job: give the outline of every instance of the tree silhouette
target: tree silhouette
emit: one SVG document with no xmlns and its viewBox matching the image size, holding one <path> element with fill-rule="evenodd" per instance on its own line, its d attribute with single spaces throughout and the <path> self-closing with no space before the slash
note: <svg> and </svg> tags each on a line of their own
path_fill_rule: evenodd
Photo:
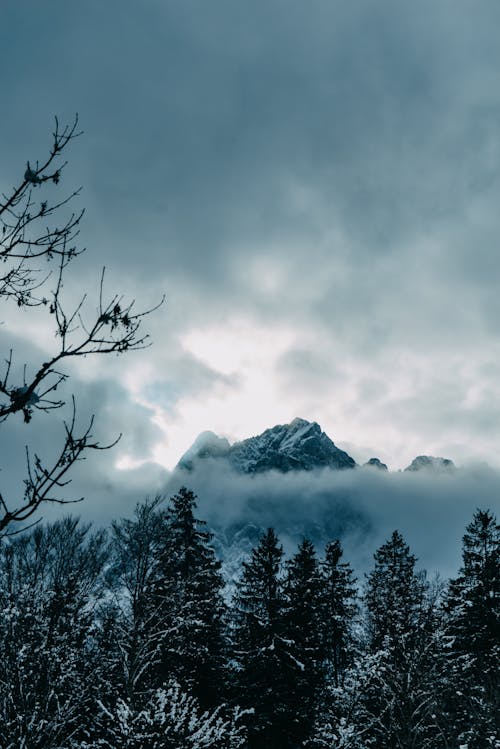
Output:
<svg viewBox="0 0 500 749">
<path fill-rule="evenodd" d="M 450 582 L 448 601 L 448 609 L 450 616 L 450 632 L 453 644 L 455 689 L 452 693 L 450 722 L 456 726 L 457 741 L 473 749 L 479 749 L 500 740 L 500 527 L 492 511 L 478 509 L 466 529 L 463 539 L 462 556 L 463 562 L 458 577 Z"/>
<path fill-rule="evenodd" d="M 104 291 L 104 268 L 100 275 L 98 309 L 91 314 L 88 309 L 87 295 L 84 291 L 77 302 L 68 306 L 63 298 L 63 286 L 69 266 L 85 250 L 77 245 L 80 224 L 84 210 L 72 211 L 70 206 L 81 190 L 61 195 L 59 186 L 67 163 L 61 158 L 75 139 L 81 135 L 77 115 L 71 124 L 61 126 L 56 117 L 51 146 L 45 159 L 27 162 L 23 175 L 9 193 L 0 194 L 0 302 L 31 310 L 36 316 L 47 315 L 57 344 L 45 360 L 37 363 L 17 362 L 12 351 L 7 352 L 3 370 L 0 374 L 0 423 L 20 413 L 28 425 L 36 412 L 45 412 L 61 408 L 65 402 L 59 393 L 68 376 L 63 366 L 68 360 L 95 354 L 117 354 L 139 349 L 149 345 L 148 336 L 141 331 L 142 318 L 153 310 L 135 311 L 134 300 L 126 302 L 118 293 L 106 297 Z M 72 412 L 68 420 L 64 421 L 61 445 L 55 461 L 47 465 L 26 447 L 27 476 L 24 482 L 24 490 L 20 497 L 7 496 L 0 491 L 0 536 L 6 533 L 13 523 L 22 523 L 33 516 L 43 502 L 67 503 L 60 490 L 68 483 L 68 470 L 90 450 L 107 449 L 113 445 L 103 445 L 93 437 L 93 417 L 84 428 L 77 428 L 75 401 L 71 395 Z M 13 380 L 21 363 L 24 377 L 21 382 Z"/>
</svg>

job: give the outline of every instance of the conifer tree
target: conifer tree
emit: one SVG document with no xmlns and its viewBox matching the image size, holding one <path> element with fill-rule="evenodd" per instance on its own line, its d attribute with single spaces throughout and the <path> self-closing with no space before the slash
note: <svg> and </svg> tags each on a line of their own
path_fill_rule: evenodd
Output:
<svg viewBox="0 0 500 749">
<path fill-rule="evenodd" d="M 243 562 L 242 578 L 238 581 L 234 604 L 234 659 L 237 665 L 236 682 L 236 699 L 245 708 L 254 709 L 255 713 L 248 722 L 249 734 L 249 748 L 254 749 L 281 749 L 287 746 L 288 736 L 288 712 L 287 707 L 291 658 L 290 653 L 290 644 L 283 635 L 284 600 L 281 573 L 283 550 L 273 529 L 269 528 L 253 551 L 250 560 Z"/>
<path fill-rule="evenodd" d="M 297 552 L 287 564 L 287 571 L 285 583 L 284 635 L 289 642 L 290 652 L 290 672 L 288 677 L 287 700 L 289 741 L 291 746 L 299 746 L 310 737 L 320 692 L 324 679 L 323 639 L 321 629 L 321 579 L 315 549 L 310 540 L 304 539 Z"/>
<path fill-rule="evenodd" d="M 374 555 L 375 565 L 368 577 L 365 595 L 367 616 L 369 648 L 374 651 L 388 645 L 397 652 L 402 652 L 413 635 L 420 616 L 425 585 L 422 575 L 417 575 L 414 569 L 416 560 L 399 532 L 394 531 L 390 540 L 381 546 Z"/>
<path fill-rule="evenodd" d="M 353 656 L 352 627 L 353 621 L 358 609 L 356 601 L 357 595 L 354 576 L 350 564 L 342 561 L 343 550 L 339 540 L 335 540 L 326 546 L 324 559 L 321 564 L 322 581 L 321 600 L 322 631 L 324 656 L 328 672 L 336 688 L 342 683 L 343 675 Z"/>
<path fill-rule="evenodd" d="M 457 651 L 471 654 L 475 659 L 478 673 L 490 672 L 496 666 L 491 657 L 498 652 L 500 636 L 500 526 L 491 512 L 478 510 L 466 530 L 463 540 L 463 562 L 459 576 L 450 583 L 450 603 L 454 610 L 455 647 Z"/>
<path fill-rule="evenodd" d="M 346 722 L 346 716 L 352 717 L 353 712 L 350 700 L 357 688 L 353 689 L 353 685 L 359 673 L 349 675 L 347 687 L 344 683 L 349 666 L 353 664 L 356 646 L 353 630 L 353 622 L 358 609 L 354 575 L 349 564 L 341 561 L 343 552 L 340 541 L 336 540 L 326 545 L 324 558 L 320 564 L 321 579 L 320 598 L 320 623 L 321 645 L 325 678 L 316 709 L 316 719 L 312 741 L 307 745 L 312 747 L 343 746 L 344 737 L 348 743 L 353 736 L 356 726 L 347 723 L 343 732 L 342 721 Z"/>
<path fill-rule="evenodd" d="M 170 500 L 170 504 L 162 519 L 162 534 L 155 563 L 155 572 L 148 589 L 149 604 L 156 613 L 156 624 L 161 642 L 156 678 L 158 687 L 173 677 L 199 701 L 202 707 L 213 707 L 221 702 L 225 663 L 224 602 L 222 595 L 223 581 L 220 571 L 220 564 L 210 543 L 212 534 L 202 529 L 205 523 L 195 517 L 197 495 L 183 486 Z"/>
<path fill-rule="evenodd" d="M 448 602 L 448 609 L 450 616 L 450 632 L 453 638 L 454 672 L 455 689 L 451 691 L 451 722 L 455 727 L 456 734 L 453 738 L 473 749 L 500 743 L 500 527 L 491 511 L 477 510 L 463 537 L 463 563 L 457 578 L 451 581 Z"/>
<path fill-rule="evenodd" d="M 424 576 L 415 572 L 415 558 L 399 532 L 395 531 L 390 539 L 375 554 L 375 566 L 368 577 L 365 595 L 366 617 L 366 648 L 347 674 L 343 692 L 333 689 L 332 696 L 340 701 L 340 708 L 333 705 L 317 728 L 316 737 L 320 742 L 329 736 L 330 746 L 375 747 L 382 749 L 413 747 L 435 749 L 446 746 L 443 727 L 439 719 L 441 711 L 440 701 L 446 676 L 446 660 L 443 649 L 442 627 L 439 627 L 437 596 L 430 596 Z"/>
</svg>

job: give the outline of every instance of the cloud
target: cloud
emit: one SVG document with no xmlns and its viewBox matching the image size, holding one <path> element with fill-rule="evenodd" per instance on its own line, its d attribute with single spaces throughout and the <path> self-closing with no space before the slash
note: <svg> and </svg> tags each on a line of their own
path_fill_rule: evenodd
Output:
<svg viewBox="0 0 500 749">
<path fill-rule="evenodd" d="M 438 570 L 445 576 L 454 575 L 460 563 L 460 539 L 477 506 L 498 511 L 500 473 L 484 464 L 462 468 L 450 475 L 415 474 L 392 472 L 387 474 L 368 469 L 338 472 L 328 470 L 282 474 L 274 472 L 252 476 L 234 474 L 223 462 L 203 461 L 192 474 L 170 474 L 150 457 L 165 436 L 151 409 L 135 401 L 118 381 L 101 376 L 82 377 L 74 369 L 66 390 L 77 394 L 79 425 L 84 426 L 93 412 L 96 419 L 94 434 L 105 443 L 123 432 L 123 438 L 113 450 L 88 455 L 87 460 L 77 464 L 71 474 L 72 482 L 62 493 L 67 498 L 86 497 L 82 504 L 42 508 L 42 514 L 48 521 L 69 510 L 101 526 L 121 516 L 130 516 L 136 503 L 158 494 L 170 495 L 185 483 L 199 495 L 199 516 L 207 520 L 209 525 L 225 532 L 224 550 L 240 527 L 252 524 L 259 530 L 271 525 L 276 527 L 288 553 L 292 553 L 304 534 L 310 534 L 319 545 L 338 536 L 342 539 L 346 555 L 360 576 L 371 567 L 373 553 L 397 527 L 404 534 L 421 565 L 431 572 Z M 36 413 L 30 425 L 24 424 L 21 417 L 12 417 L 2 426 L 1 491 L 5 498 L 20 497 L 25 475 L 25 443 L 49 462 L 56 453 L 63 436 L 62 417 L 69 413 L 64 410 L 47 415 Z M 36 362 L 44 353 L 21 338 L 4 338 L 5 343 L 15 349 L 17 363 L 13 371 L 13 383 L 22 375 L 23 361 Z M 496 376 L 494 368 L 488 376 Z"/>
<path fill-rule="evenodd" d="M 28 160 L 45 151 L 54 112 L 68 119 L 78 110 L 85 133 L 72 149 L 63 185 L 86 187 L 80 202 L 88 208 L 80 239 L 89 248 L 67 293 L 96 288 L 100 265 L 107 264 L 109 285 L 137 298 L 139 307 L 155 303 L 165 290 L 168 303 L 147 322 L 155 346 L 125 365 L 86 363 L 82 378 L 116 381 L 124 398 L 136 404 L 124 431 L 156 434 L 154 441 L 135 439 L 136 458 L 172 465 L 200 430 L 211 429 L 239 437 L 300 415 L 316 420 L 340 443 L 352 443 L 361 455 L 370 450 L 394 467 L 405 465 L 419 452 L 437 452 L 461 462 L 480 457 L 500 466 L 496 446 L 499 436 L 497 371 L 500 262 L 498 254 L 500 125 L 498 25 L 500 6 L 493 0 L 406 4 L 391 0 L 336 3 L 320 0 L 307 4 L 259 0 L 243 7 L 227 1 L 174 3 L 122 1 L 119 9 L 95 0 L 78 5 L 56 0 L 48 8 L 33 0 L 21 0 L 2 7 L 2 106 L 9 115 L 3 126 L 1 188 L 9 188 Z M 250 356 L 227 374 L 183 345 L 227 328 L 226 350 L 237 350 L 242 334 L 228 323 L 242 320 Z M 263 330 L 277 343 L 292 329 L 284 351 L 262 363 L 259 352 Z M 260 398 L 247 384 L 256 381 L 261 377 Z"/>
<path fill-rule="evenodd" d="M 173 473 L 167 486 L 167 494 L 175 493 L 183 483 L 197 493 L 199 504 L 198 515 L 208 521 L 209 527 L 218 529 L 218 544 L 222 534 L 230 548 L 234 534 L 243 526 L 275 527 L 288 553 L 293 553 L 303 537 L 309 535 L 319 547 L 332 539 L 341 538 L 346 558 L 361 576 L 371 568 L 375 551 L 396 528 L 401 531 L 419 561 L 419 567 L 427 569 L 431 575 L 438 572 L 445 577 L 455 575 L 461 562 L 461 538 L 477 507 L 498 511 L 498 495 L 500 487 L 500 473 L 484 466 L 469 467 L 450 474 L 386 472 L 368 468 L 340 471 L 328 469 L 284 474 L 271 472 L 249 476 L 234 473 L 221 461 L 203 460 L 192 473 Z"/>
</svg>

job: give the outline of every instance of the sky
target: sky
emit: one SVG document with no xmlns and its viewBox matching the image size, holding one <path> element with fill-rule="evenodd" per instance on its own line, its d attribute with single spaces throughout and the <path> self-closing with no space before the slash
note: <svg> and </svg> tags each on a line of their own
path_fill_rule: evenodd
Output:
<svg viewBox="0 0 500 749">
<path fill-rule="evenodd" d="M 153 346 L 126 358 L 86 360 L 69 369 L 80 413 L 96 412 L 96 428 L 104 439 L 122 430 L 124 436 L 111 455 L 97 456 L 76 471 L 76 490 L 95 498 L 121 494 L 125 508 L 137 494 L 155 491 L 200 432 L 209 429 L 234 441 L 298 416 L 316 422 L 360 463 L 375 455 L 397 471 L 419 454 L 446 456 L 460 465 L 484 463 L 500 471 L 500 252 L 500 6 L 496 0 L 419 0 L 418 4 L 393 0 L 250 0 L 107 0 L 67 1 L 5 0 L 0 4 L 1 189 L 9 189 L 23 173 L 26 160 L 40 158 L 49 146 L 54 114 L 66 123 L 78 112 L 84 134 L 72 145 L 63 186 L 84 188 L 78 202 L 86 211 L 80 238 L 87 251 L 66 284 L 69 296 L 96 289 L 102 265 L 106 266 L 106 284 L 147 308 L 166 294 L 166 303 L 145 321 Z M 45 319 L 7 309 L 0 315 L 2 346 L 14 346 L 18 362 L 39 360 L 57 344 Z M 30 440 L 56 434 L 61 422 L 41 415 L 30 426 Z M 15 424 L 3 450 L 20 463 L 18 444 L 26 440 L 23 424 Z"/>
</svg>

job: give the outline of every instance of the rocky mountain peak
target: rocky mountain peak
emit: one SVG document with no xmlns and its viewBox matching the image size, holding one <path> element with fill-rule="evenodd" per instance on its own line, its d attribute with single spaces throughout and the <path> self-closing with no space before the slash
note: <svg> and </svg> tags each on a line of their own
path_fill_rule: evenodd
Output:
<svg viewBox="0 0 500 749">
<path fill-rule="evenodd" d="M 416 457 L 408 467 L 403 470 L 413 472 L 424 470 L 436 473 L 444 473 L 456 471 L 456 467 L 452 460 L 446 458 L 422 455 Z"/>
<path fill-rule="evenodd" d="M 230 449 L 230 442 L 225 438 L 221 437 L 210 431 L 204 431 L 198 436 L 193 444 L 180 460 L 178 466 L 186 470 L 192 470 L 194 466 L 194 462 L 198 459 L 209 458 L 218 458 L 227 456 Z"/>
<path fill-rule="evenodd" d="M 285 472 L 292 470 L 310 470 L 320 467 L 329 467 L 337 469 L 354 468 L 357 464 L 348 454 L 337 447 L 316 422 L 312 422 L 296 417 L 290 424 L 278 425 L 266 430 L 261 434 L 230 445 L 226 439 L 218 437 L 213 432 L 205 432 L 199 436 L 191 448 L 181 459 L 179 467 L 189 470 L 193 469 L 193 461 L 204 458 L 226 458 L 233 469 L 241 473 L 258 473 L 270 470 Z"/>
<path fill-rule="evenodd" d="M 355 468 L 356 464 L 353 458 L 344 451 L 338 448 L 317 422 L 313 422 L 297 417 L 287 424 L 276 425 L 255 436 L 231 444 L 225 437 L 221 437 L 211 431 L 206 431 L 200 434 L 178 463 L 178 468 L 189 471 L 193 470 L 197 462 L 204 459 L 225 460 L 235 472 L 248 474 L 261 473 L 272 470 L 284 473 L 296 470 L 311 470 L 325 467 L 336 469 Z M 410 472 L 424 471 L 436 473 L 448 473 L 457 469 L 451 459 L 421 455 L 415 458 L 405 471 Z M 387 465 L 374 456 L 363 466 L 387 472 Z"/>
<path fill-rule="evenodd" d="M 371 458 L 365 463 L 363 467 L 368 467 L 377 469 L 383 471 L 388 471 L 388 466 L 384 463 L 378 458 L 372 457 L 374 458 Z"/>
</svg>

